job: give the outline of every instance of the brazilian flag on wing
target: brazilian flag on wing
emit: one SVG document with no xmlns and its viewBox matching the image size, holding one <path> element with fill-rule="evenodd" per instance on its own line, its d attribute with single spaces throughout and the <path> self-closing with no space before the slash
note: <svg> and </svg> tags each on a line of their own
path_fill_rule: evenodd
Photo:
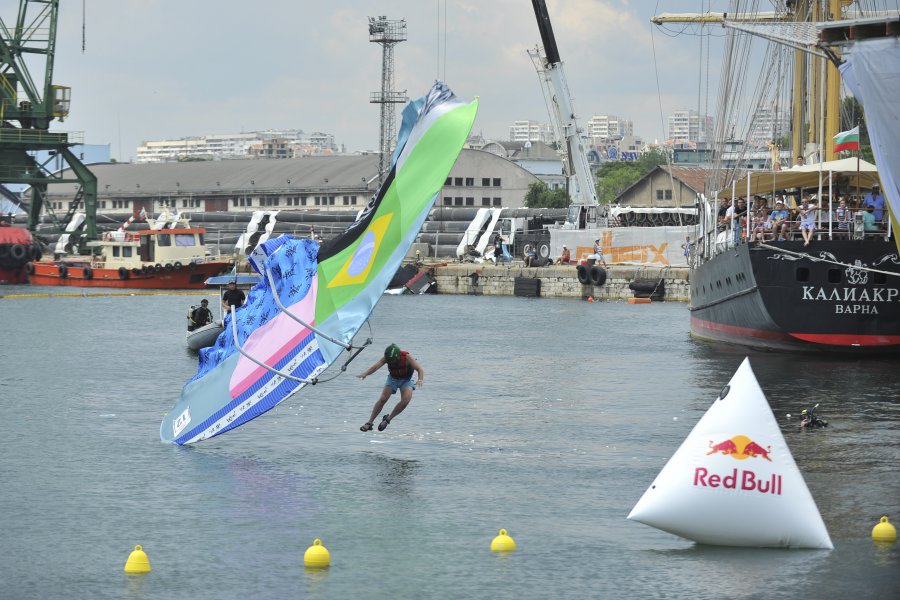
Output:
<svg viewBox="0 0 900 600">
<path fill-rule="evenodd" d="M 254 250 L 249 261 L 263 277 L 250 293 L 245 304 L 225 318 L 225 329 L 213 347 L 201 350 L 197 374 L 183 386 L 181 396 L 159 426 L 162 441 L 186 445 L 224 433 L 263 414 L 310 383 L 348 349 L 357 331 L 364 325 L 419 232 L 467 138 L 477 113 L 477 101 L 460 102 L 445 84 L 437 81 L 428 93 L 405 107 L 389 174 L 375 196 L 343 234 L 319 247 L 315 241 L 284 236 L 266 242 Z"/>
</svg>

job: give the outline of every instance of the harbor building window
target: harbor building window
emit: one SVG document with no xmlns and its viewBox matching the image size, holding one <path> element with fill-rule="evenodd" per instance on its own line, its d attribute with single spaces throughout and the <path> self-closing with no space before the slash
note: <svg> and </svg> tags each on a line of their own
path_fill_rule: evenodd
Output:
<svg viewBox="0 0 900 600">
<path fill-rule="evenodd" d="M 454 205 L 457 206 L 462 206 L 463 204 L 463 198 L 461 197 L 455 197 L 454 200 Z"/>
<path fill-rule="evenodd" d="M 482 197 L 482 201 L 481 203 L 483 207 L 490 207 L 491 205 L 491 198 L 489 197 Z"/>
<path fill-rule="evenodd" d="M 474 206 L 474 197 L 466 197 L 465 201 L 465 205 L 468 206 Z"/>
<path fill-rule="evenodd" d="M 445 186 L 451 186 L 452 184 L 452 178 L 448 176 L 445 181 Z"/>
<path fill-rule="evenodd" d="M 672 190 L 656 190 L 656 200 L 672 200 Z"/>
<path fill-rule="evenodd" d="M 501 178 L 493 178 L 493 187 L 501 187 Z"/>
<path fill-rule="evenodd" d="M 484 177 L 486 178 L 482 178 L 481 182 L 482 187 L 490 187 L 490 178 L 488 178 Z"/>
<path fill-rule="evenodd" d="M 455 177 L 457 178 L 454 178 L 454 185 L 457 186 L 461 187 L 463 184 L 463 178 L 459 177 Z"/>
<path fill-rule="evenodd" d="M 498 197 L 494 197 L 493 200 L 493 206 L 496 207 L 501 207 L 502 203 L 502 199 Z"/>
<path fill-rule="evenodd" d="M 99 201 L 98 204 L 100 209 L 105 209 L 106 207 L 106 201 Z"/>
<path fill-rule="evenodd" d="M 468 178 L 465 178 L 465 186 L 468 187 L 473 187 L 474 185 L 474 178 L 470 177 L 466 177 Z"/>
<path fill-rule="evenodd" d="M 451 206 L 453 205 L 453 201 L 452 197 L 444 197 L 443 200 L 443 205 L 446 206 Z"/>
<path fill-rule="evenodd" d="M 199 200 L 191 198 L 192 199 L 182 199 L 182 208 L 195 208 L 199 207 Z"/>
<path fill-rule="evenodd" d="M 328 198 L 328 204 L 333 206 L 334 204 L 335 206 L 335 197 L 331 196 L 329 197 Z"/>
</svg>

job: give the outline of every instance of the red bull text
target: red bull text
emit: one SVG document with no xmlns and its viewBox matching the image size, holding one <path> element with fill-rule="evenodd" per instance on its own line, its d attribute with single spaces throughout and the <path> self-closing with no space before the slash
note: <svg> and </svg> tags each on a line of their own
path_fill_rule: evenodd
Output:
<svg viewBox="0 0 900 600">
<path fill-rule="evenodd" d="M 721 474 L 711 473 L 704 467 L 696 467 L 694 478 L 694 486 L 716 488 L 721 487 L 729 489 L 740 489 L 746 491 L 755 491 L 764 494 L 782 495 L 782 475 L 773 474 L 767 479 L 759 479 L 754 471 L 732 469 L 731 474 L 723 476 Z"/>
<path fill-rule="evenodd" d="M 730 474 L 710 473 L 708 469 L 703 467 L 696 467 L 694 477 L 694 487 L 702 487 L 736 489 L 747 491 L 755 491 L 765 494 L 782 495 L 782 475 L 773 474 L 767 478 L 759 478 L 754 471 L 746 469 L 740 471 L 736 468 L 732 469 Z M 720 454 L 738 460 L 745 460 L 749 458 L 761 458 L 771 463 L 771 446 L 763 447 L 744 435 L 737 435 L 729 439 L 716 443 L 709 441 L 709 450 L 706 455 Z"/>
</svg>

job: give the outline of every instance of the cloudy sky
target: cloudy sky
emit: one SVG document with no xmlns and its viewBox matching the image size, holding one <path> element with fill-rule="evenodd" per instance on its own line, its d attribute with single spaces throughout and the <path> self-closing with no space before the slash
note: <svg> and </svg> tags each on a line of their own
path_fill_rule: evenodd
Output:
<svg viewBox="0 0 900 600">
<path fill-rule="evenodd" d="M 331 133 L 350 151 L 378 149 L 379 106 L 369 103 L 370 92 L 381 90 L 381 47 L 368 41 L 367 17 L 380 15 L 407 21 L 408 39 L 395 48 L 395 88 L 417 98 L 440 76 L 462 98 L 480 97 L 480 111 L 474 128 L 488 138 L 506 139 L 511 122 L 522 118 L 549 122 L 537 77 L 526 51 L 541 42 L 529 0 L 248 0 L 91 0 L 61 3 L 54 83 L 72 87 L 71 116 L 53 130 L 83 131 L 86 144 L 110 144 L 112 157 L 130 161 L 141 141 L 269 129 L 298 129 Z M 650 141 L 664 137 L 664 114 L 698 105 L 700 70 L 700 38 L 690 34 L 675 36 L 650 24 L 650 16 L 664 12 L 692 12 L 711 7 L 722 11 L 727 2 L 718 0 L 546 0 L 581 125 L 594 114 L 612 114 L 635 121 L 635 133 Z M 0 15 L 8 25 L 15 22 L 14 8 L 8 5 Z M 39 82 L 43 73 L 31 73 Z"/>
</svg>

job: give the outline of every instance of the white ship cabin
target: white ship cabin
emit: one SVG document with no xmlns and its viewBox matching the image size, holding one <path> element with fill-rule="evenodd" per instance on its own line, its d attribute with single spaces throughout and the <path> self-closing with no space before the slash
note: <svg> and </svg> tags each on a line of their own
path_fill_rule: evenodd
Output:
<svg viewBox="0 0 900 600">
<path fill-rule="evenodd" d="M 159 265 L 163 267 L 170 265 L 176 268 L 206 259 L 205 229 L 190 227 L 189 219 L 178 214 L 174 215 L 166 207 L 158 218 L 146 218 L 151 229 L 140 231 L 126 231 L 125 227 L 134 219 L 130 219 L 118 230 L 105 233 L 100 241 L 89 242 L 88 247 L 99 247 L 101 254 L 98 258 L 105 268 L 140 268 L 145 265 Z"/>
</svg>

